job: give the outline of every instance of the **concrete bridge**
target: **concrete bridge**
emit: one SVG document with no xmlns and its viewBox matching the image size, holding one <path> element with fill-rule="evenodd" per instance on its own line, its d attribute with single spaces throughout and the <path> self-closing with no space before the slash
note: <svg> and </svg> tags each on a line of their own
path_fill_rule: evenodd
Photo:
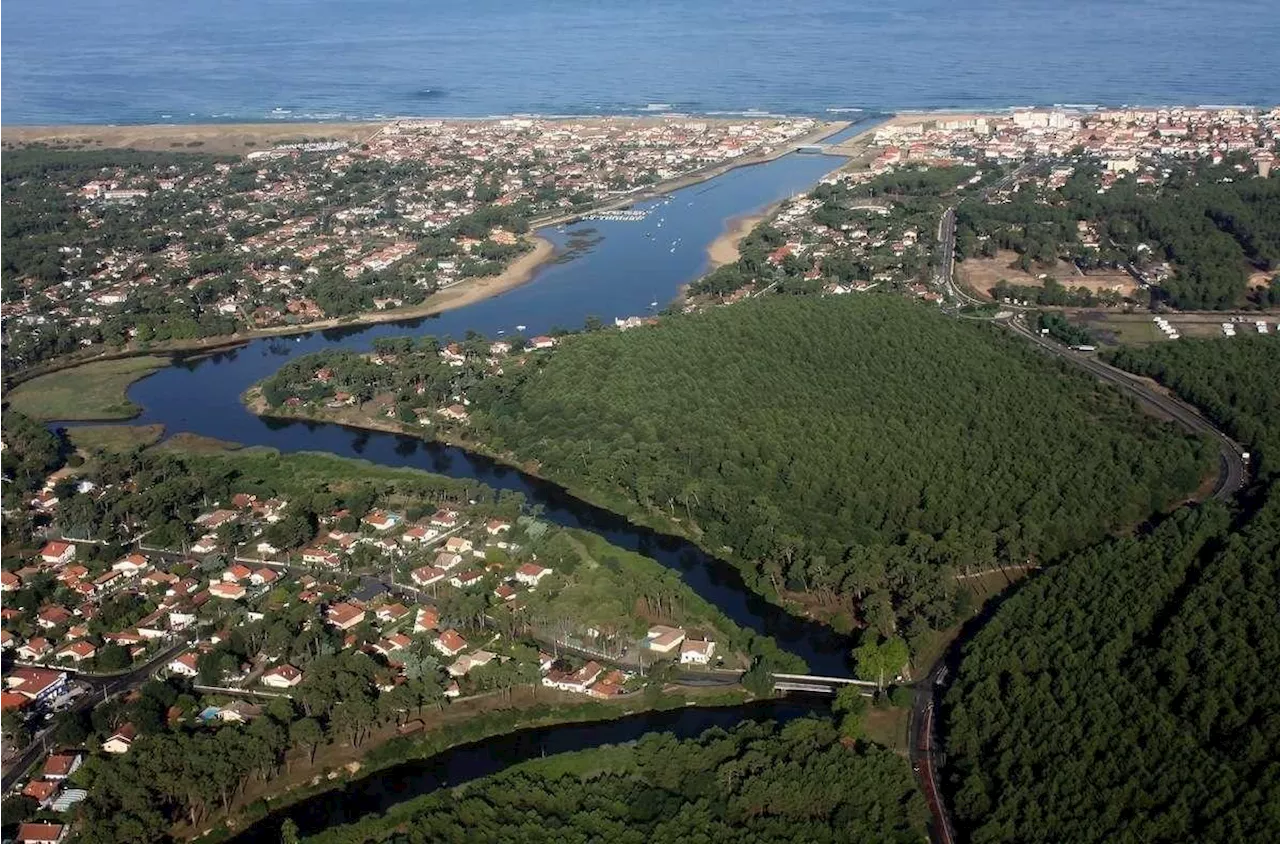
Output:
<svg viewBox="0 0 1280 844">
<path fill-rule="evenodd" d="M 815 675 L 803 675 L 774 673 L 774 691 L 791 691 L 835 695 L 843 686 L 857 686 L 863 695 L 869 696 L 873 694 L 877 687 L 874 682 L 857 680 L 850 678 Z"/>
</svg>

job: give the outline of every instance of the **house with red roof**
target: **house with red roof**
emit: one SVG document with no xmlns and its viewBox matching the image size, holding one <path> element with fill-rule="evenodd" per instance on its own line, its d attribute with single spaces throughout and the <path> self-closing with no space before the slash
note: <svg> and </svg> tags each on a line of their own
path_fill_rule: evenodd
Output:
<svg viewBox="0 0 1280 844">
<path fill-rule="evenodd" d="M 76 552 L 75 546 L 69 542 L 59 541 L 49 541 L 42 549 L 40 553 L 41 559 L 46 563 L 53 565 L 63 565 L 74 559 Z"/>
<path fill-rule="evenodd" d="M 59 844 L 67 837 L 68 827 L 62 824 L 49 822 L 20 823 L 14 841 L 18 844 Z"/>
<path fill-rule="evenodd" d="M 536 587 L 543 578 L 552 573 L 552 569 L 541 566 L 535 563 L 525 563 L 518 568 L 515 574 L 515 579 L 519 582 L 531 587 Z"/>
<path fill-rule="evenodd" d="M 96 647 L 91 643 L 86 640 L 78 640 L 67 645 L 58 651 L 54 657 L 60 660 L 67 659 L 78 663 L 84 660 L 91 659 L 96 655 Z"/>
<path fill-rule="evenodd" d="M 366 611 L 349 603 L 341 602 L 329 607 L 326 616 L 329 623 L 341 630 L 348 630 L 360 624 L 366 617 Z"/>
<path fill-rule="evenodd" d="M 292 688 L 300 684 L 303 678 L 303 673 L 295 667 L 289 664 L 282 664 L 271 669 L 263 674 L 261 678 L 262 684 L 273 688 L 283 689 Z"/>
<path fill-rule="evenodd" d="M 170 673 L 188 677 L 194 677 L 198 675 L 198 655 L 194 652 L 187 652 L 172 659 L 167 663 L 167 667 Z"/>
<path fill-rule="evenodd" d="M 452 657 L 456 656 L 467 648 L 467 642 L 454 629 L 450 628 L 439 635 L 432 643 L 435 648 L 444 655 Z"/>
</svg>

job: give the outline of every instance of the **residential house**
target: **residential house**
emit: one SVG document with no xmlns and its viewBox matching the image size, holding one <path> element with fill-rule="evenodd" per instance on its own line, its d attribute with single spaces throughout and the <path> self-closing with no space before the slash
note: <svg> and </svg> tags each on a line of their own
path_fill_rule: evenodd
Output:
<svg viewBox="0 0 1280 844">
<path fill-rule="evenodd" d="M 459 515 L 457 511 L 441 509 L 436 512 L 430 519 L 431 526 L 442 529 L 450 529 L 457 526 L 459 519 Z"/>
<path fill-rule="evenodd" d="M 450 570 L 460 564 L 463 560 L 462 556 L 456 553 L 441 551 L 436 556 L 434 562 L 435 566 L 446 571 Z"/>
<path fill-rule="evenodd" d="M 22 795 L 34 799 L 41 809 L 48 809 L 55 799 L 61 787 L 59 782 L 37 779 L 29 782 L 22 791 Z"/>
<path fill-rule="evenodd" d="M 489 520 L 486 525 L 486 531 L 491 536 L 496 536 L 510 531 L 511 525 L 505 521 L 497 520 Z"/>
<path fill-rule="evenodd" d="M 42 777 L 51 780 L 62 780 L 67 778 L 79 768 L 83 760 L 82 754 L 73 752 L 52 754 L 47 758 L 42 771 Z"/>
<path fill-rule="evenodd" d="M 130 554 L 113 564 L 112 569 L 127 577 L 133 577 L 139 575 L 150 566 L 147 560 L 142 554 Z"/>
<path fill-rule="evenodd" d="M 279 576 L 277 572 L 269 568 L 263 567 L 253 572 L 249 578 L 252 585 L 259 587 L 271 584 L 278 580 Z"/>
<path fill-rule="evenodd" d="M 541 679 L 544 686 L 579 693 L 584 693 L 601 674 L 604 669 L 597 663 L 591 660 L 581 669 L 575 672 L 562 672 L 554 669 Z"/>
<path fill-rule="evenodd" d="M 673 651 L 686 639 L 685 630 L 662 625 L 656 625 L 649 630 L 646 639 L 646 647 L 655 652 L 665 654 Z"/>
<path fill-rule="evenodd" d="M 282 689 L 297 687 L 303 679 L 303 674 L 299 669 L 289 664 L 282 664 L 271 669 L 262 675 L 261 680 L 262 684 L 273 688 Z"/>
<path fill-rule="evenodd" d="M 249 578 L 253 572 L 249 568 L 241 564 L 235 564 L 222 572 L 221 577 L 222 581 L 228 583 L 238 583 Z"/>
<path fill-rule="evenodd" d="M 101 746 L 104 752 L 115 754 L 123 754 L 128 752 L 136 736 L 136 730 L 131 723 L 126 723 L 114 732 Z"/>
<path fill-rule="evenodd" d="M 450 628 L 439 635 L 432 643 L 438 651 L 447 656 L 454 657 L 461 653 L 468 646 L 466 641 L 454 629 Z"/>
<path fill-rule="evenodd" d="M 75 558 L 76 552 L 75 546 L 69 542 L 59 541 L 49 541 L 42 549 L 40 553 L 41 559 L 46 563 L 52 565 L 63 565 Z"/>
<path fill-rule="evenodd" d="M 487 664 L 496 658 L 495 654 L 482 650 L 478 650 L 472 653 L 460 656 L 456 661 L 447 668 L 448 673 L 454 677 L 466 676 L 470 670 Z"/>
<path fill-rule="evenodd" d="M 473 549 L 473 543 L 468 539 L 456 536 L 451 536 L 444 542 L 444 551 L 452 553 L 461 554 L 470 553 Z"/>
<path fill-rule="evenodd" d="M 449 583 L 457 588 L 467 588 L 478 584 L 482 579 L 484 575 L 484 571 L 474 570 L 470 570 L 454 575 L 449 579 Z"/>
<path fill-rule="evenodd" d="M 198 655 L 193 652 L 187 652 L 171 660 L 167 663 L 167 667 L 170 673 L 188 677 L 196 677 L 198 674 Z"/>
<path fill-rule="evenodd" d="M 92 659 L 96 654 L 96 646 L 85 640 L 78 640 L 67 645 L 58 651 L 55 656 L 60 660 L 71 660 L 79 664 L 82 660 Z"/>
<path fill-rule="evenodd" d="M 21 578 L 12 572 L 5 570 L 0 572 L 0 591 L 7 592 L 11 592 L 16 591 L 22 588 L 22 582 Z"/>
<path fill-rule="evenodd" d="M 515 579 L 519 582 L 531 587 L 536 587 L 543 578 L 552 573 L 552 569 L 541 566 L 535 563 L 525 563 L 518 568 L 515 574 Z"/>
<path fill-rule="evenodd" d="M 62 824 L 49 822 L 32 822 L 19 824 L 17 832 L 13 840 L 17 844 L 60 844 L 66 837 L 68 833 L 68 827 Z"/>
<path fill-rule="evenodd" d="M 439 615 L 437 610 L 433 607 L 420 607 L 416 613 L 413 631 L 415 634 L 437 629 L 439 624 Z"/>
<path fill-rule="evenodd" d="M 51 643 L 44 637 L 35 637 L 23 644 L 17 649 L 17 654 L 19 658 L 27 661 L 37 661 L 48 655 L 52 651 L 53 647 Z"/>
<path fill-rule="evenodd" d="M 444 578 L 446 574 L 444 570 L 434 566 L 424 566 L 414 570 L 411 574 L 411 578 L 415 584 L 421 587 L 431 586 Z"/>
<path fill-rule="evenodd" d="M 329 623 L 341 630 L 349 630 L 364 621 L 366 614 L 364 610 L 349 603 L 341 602 L 329 607 L 326 617 Z"/>
<path fill-rule="evenodd" d="M 232 583 L 222 582 L 211 584 L 208 589 L 209 593 L 214 597 L 230 600 L 238 600 L 244 597 L 247 593 L 246 587 L 238 583 Z"/>
<path fill-rule="evenodd" d="M 686 640 L 681 643 L 679 659 L 680 664 L 708 665 L 713 657 L 716 643 L 709 640 L 704 641 Z"/>
<path fill-rule="evenodd" d="M 394 514 L 390 514 L 379 510 L 374 510 L 367 514 L 362 520 L 363 523 L 368 525 L 378 531 L 384 531 L 389 530 L 397 526 L 400 522 L 400 517 Z"/>
</svg>

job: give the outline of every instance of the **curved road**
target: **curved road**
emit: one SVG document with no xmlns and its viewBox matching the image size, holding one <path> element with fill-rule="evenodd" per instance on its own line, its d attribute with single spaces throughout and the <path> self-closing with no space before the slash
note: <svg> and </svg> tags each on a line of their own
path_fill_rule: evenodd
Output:
<svg viewBox="0 0 1280 844">
<path fill-rule="evenodd" d="M 1211 497 L 1223 501 L 1231 499 L 1248 481 L 1247 451 L 1186 402 L 1155 390 L 1150 383 L 1102 361 L 1092 352 L 1076 351 L 1034 331 L 1025 322 L 1025 314 L 1018 313 L 994 318 L 1047 353 L 1055 355 L 1115 386 L 1139 402 L 1169 417 L 1191 432 L 1210 436 L 1218 443 L 1220 455 L 1219 477 Z M 955 844 L 954 827 L 940 790 L 937 770 L 939 752 L 936 741 L 936 716 L 939 693 L 946 680 L 948 669 L 945 655 L 933 665 L 925 678 L 916 684 L 909 724 L 909 757 L 933 816 L 929 837 L 934 844 Z M 937 282 L 949 300 L 958 305 L 990 305 L 967 293 L 954 281 L 955 209 L 953 205 L 945 210 L 939 222 Z M 1025 165 L 981 195 L 1007 183 L 1026 170 Z"/>
</svg>

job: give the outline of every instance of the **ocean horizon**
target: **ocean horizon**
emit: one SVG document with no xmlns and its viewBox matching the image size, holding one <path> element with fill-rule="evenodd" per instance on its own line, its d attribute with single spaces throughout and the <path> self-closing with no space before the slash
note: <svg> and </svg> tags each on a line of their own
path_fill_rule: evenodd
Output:
<svg viewBox="0 0 1280 844">
<path fill-rule="evenodd" d="M 1280 21 L 1266 0 L 1230 0 L 1210 5 L 1187 0 L 1026 2 L 1013 9 L 995 0 L 903 0 L 890 9 L 848 8 L 834 0 L 800 0 L 783 8 L 766 0 L 743 0 L 727 12 L 719 3 L 658 0 L 641 6 L 610 0 L 589 4 L 553 0 L 513 7 L 497 0 L 428 8 L 408 0 L 230 0 L 217 4 L 176 4 L 159 0 L 117 0 L 107 16 L 95 0 L 14 1 L 3 10 L 0 124 L 19 125 L 373 121 L 397 117 L 602 116 L 677 113 L 713 116 L 777 114 L 827 116 L 943 109 L 960 111 L 1063 104 L 1154 106 L 1245 103 L 1264 106 L 1280 103 L 1280 75 L 1261 60 L 1280 39 Z"/>
</svg>

